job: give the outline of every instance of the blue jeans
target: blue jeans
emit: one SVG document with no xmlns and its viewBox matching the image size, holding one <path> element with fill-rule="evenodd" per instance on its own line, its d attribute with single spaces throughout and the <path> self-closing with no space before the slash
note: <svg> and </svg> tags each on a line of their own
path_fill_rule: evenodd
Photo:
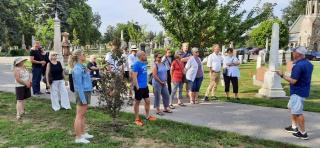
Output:
<svg viewBox="0 0 320 148">
<path fill-rule="evenodd" d="M 164 86 L 158 83 L 159 82 L 155 82 L 153 83 L 154 101 L 154 108 L 159 108 L 160 106 L 160 98 L 162 97 L 163 102 L 163 106 L 166 108 L 169 107 L 169 93 L 167 85 L 164 85 Z"/>
<path fill-rule="evenodd" d="M 40 85 L 42 74 L 42 70 L 41 66 L 40 68 L 34 67 L 36 68 L 32 68 L 32 84 L 33 94 L 40 93 Z"/>
<path fill-rule="evenodd" d="M 176 95 L 176 94 L 178 90 L 178 99 L 182 99 L 182 92 L 183 86 L 183 82 L 178 83 L 174 82 L 173 83 L 173 90 L 172 90 L 170 103 L 171 105 Z"/>
</svg>

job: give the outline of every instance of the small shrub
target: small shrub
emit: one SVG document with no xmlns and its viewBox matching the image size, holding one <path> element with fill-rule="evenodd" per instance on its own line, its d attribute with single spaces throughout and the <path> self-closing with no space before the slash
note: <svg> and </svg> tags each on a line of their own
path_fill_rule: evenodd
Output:
<svg viewBox="0 0 320 148">
<path fill-rule="evenodd" d="M 26 50 L 20 49 L 22 50 L 10 50 L 9 53 L 10 56 L 24 56 L 28 55 L 28 52 Z"/>
</svg>

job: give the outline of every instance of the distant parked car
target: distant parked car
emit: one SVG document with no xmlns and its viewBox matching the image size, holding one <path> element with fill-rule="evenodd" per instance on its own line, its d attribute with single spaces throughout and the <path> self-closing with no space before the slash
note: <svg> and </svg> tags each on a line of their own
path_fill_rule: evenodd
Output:
<svg viewBox="0 0 320 148">
<path fill-rule="evenodd" d="M 264 49 L 262 48 L 254 48 L 249 51 L 249 52 L 254 55 L 258 55 L 260 53 L 258 52 Z"/>
<path fill-rule="evenodd" d="M 238 48 L 240 49 L 236 49 L 237 55 L 243 55 L 249 53 L 249 50 L 246 48 Z"/>
<path fill-rule="evenodd" d="M 306 55 L 305 56 L 307 59 L 312 60 L 320 60 L 320 52 L 318 51 L 317 51 L 311 50 L 313 51 L 308 51 Z"/>
</svg>

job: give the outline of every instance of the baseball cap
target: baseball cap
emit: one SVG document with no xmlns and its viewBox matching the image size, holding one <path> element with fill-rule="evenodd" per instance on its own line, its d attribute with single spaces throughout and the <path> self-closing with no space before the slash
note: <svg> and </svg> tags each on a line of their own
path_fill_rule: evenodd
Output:
<svg viewBox="0 0 320 148">
<path fill-rule="evenodd" d="M 301 53 L 299 54 L 305 55 L 307 53 L 307 49 L 303 46 L 299 46 L 301 47 L 294 48 L 293 51 L 294 52 Z"/>
</svg>

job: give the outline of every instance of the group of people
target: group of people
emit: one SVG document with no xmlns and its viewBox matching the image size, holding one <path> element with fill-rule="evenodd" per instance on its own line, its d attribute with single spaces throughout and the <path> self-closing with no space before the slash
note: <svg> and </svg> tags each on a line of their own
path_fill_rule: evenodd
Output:
<svg viewBox="0 0 320 148">
<path fill-rule="evenodd" d="M 186 106 L 182 101 L 183 96 L 182 93 L 183 87 L 185 84 L 190 104 L 198 104 L 199 93 L 204 76 L 204 62 L 209 69 L 210 77 L 210 82 L 205 94 L 204 101 L 209 101 L 209 97 L 214 100 L 217 99 L 216 90 L 220 80 L 220 74 L 224 78 L 226 98 L 230 100 L 230 83 L 232 83 L 234 96 L 235 99 L 239 100 L 238 91 L 238 83 L 240 75 L 239 67 L 240 63 L 235 55 L 232 48 L 228 48 L 225 53 L 221 53 L 220 45 L 215 44 L 212 48 L 212 53 L 202 62 L 199 56 L 199 49 L 194 47 L 190 52 L 188 43 L 182 43 L 182 48 L 172 56 L 171 49 L 166 49 L 165 54 L 155 52 L 150 74 L 148 74 L 148 66 L 146 52 L 137 49 L 135 45 L 130 47 L 130 54 L 127 46 L 120 47 L 120 42 L 116 40 L 111 43 L 112 47 L 111 52 L 107 54 L 105 59 L 108 71 L 114 71 L 121 75 L 127 80 L 130 85 L 129 90 L 129 104 L 134 104 L 135 124 L 142 127 L 144 124 L 139 115 L 139 105 L 143 99 L 145 103 L 145 118 L 149 121 L 155 121 L 156 117 L 151 115 L 150 110 L 151 101 L 149 95 L 148 83 L 152 85 L 154 97 L 154 107 L 156 110 L 156 114 L 161 116 L 171 112 L 177 106 L 185 107 Z M 66 87 L 68 84 L 65 80 L 63 66 L 57 57 L 59 55 L 53 51 L 48 54 L 43 54 L 39 42 L 36 42 L 34 47 L 30 50 L 30 60 L 32 63 L 32 76 L 25 67 L 24 62 L 28 59 L 16 58 L 14 62 L 14 74 L 16 82 L 17 116 L 18 120 L 25 114 L 24 105 L 24 100 L 31 97 L 31 87 L 34 95 L 42 94 L 40 91 L 41 74 L 44 74 L 47 89 L 50 89 L 50 93 L 53 111 L 58 111 L 61 107 L 65 109 L 71 109 L 68 93 Z M 72 79 L 70 86 L 73 90 L 75 95 L 77 105 L 74 126 L 76 136 L 75 143 L 90 143 L 89 139 L 94 137 L 85 131 L 85 117 L 94 87 L 98 90 L 97 80 L 101 77 L 99 73 L 100 68 L 97 65 L 95 55 L 90 56 L 90 62 L 85 66 L 86 56 L 82 50 L 76 50 L 69 56 L 68 67 L 70 68 L 69 75 Z M 305 51 L 299 48 L 294 53 L 296 62 L 293 68 L 291 77 L 285 76 L 280 72 L 276 72 L 291 84 L 291 97 L 288 106 L 291 110 L 292 116 L 292 125 L 286 128 L 287 131 L 294 132 L 295 136 L 299 136 L 305 139 L 309 138 L 304 128 L 304 119 L 302 113 L 304 99 L 309 96 L 311 77 L 313 67 L 304 57 Z M 122 54 L 121 59 L 114 56 L 119 50 Z M 160 109 L 161 98 L 163 102 L 163 110 Z M 148 82 L 148 75 L 153 79 Z M 125 61 L 121 64 L 118 63 L 125 58 Z M 45 55 L 49 55 L 46 62 Z"/>
</svg>

